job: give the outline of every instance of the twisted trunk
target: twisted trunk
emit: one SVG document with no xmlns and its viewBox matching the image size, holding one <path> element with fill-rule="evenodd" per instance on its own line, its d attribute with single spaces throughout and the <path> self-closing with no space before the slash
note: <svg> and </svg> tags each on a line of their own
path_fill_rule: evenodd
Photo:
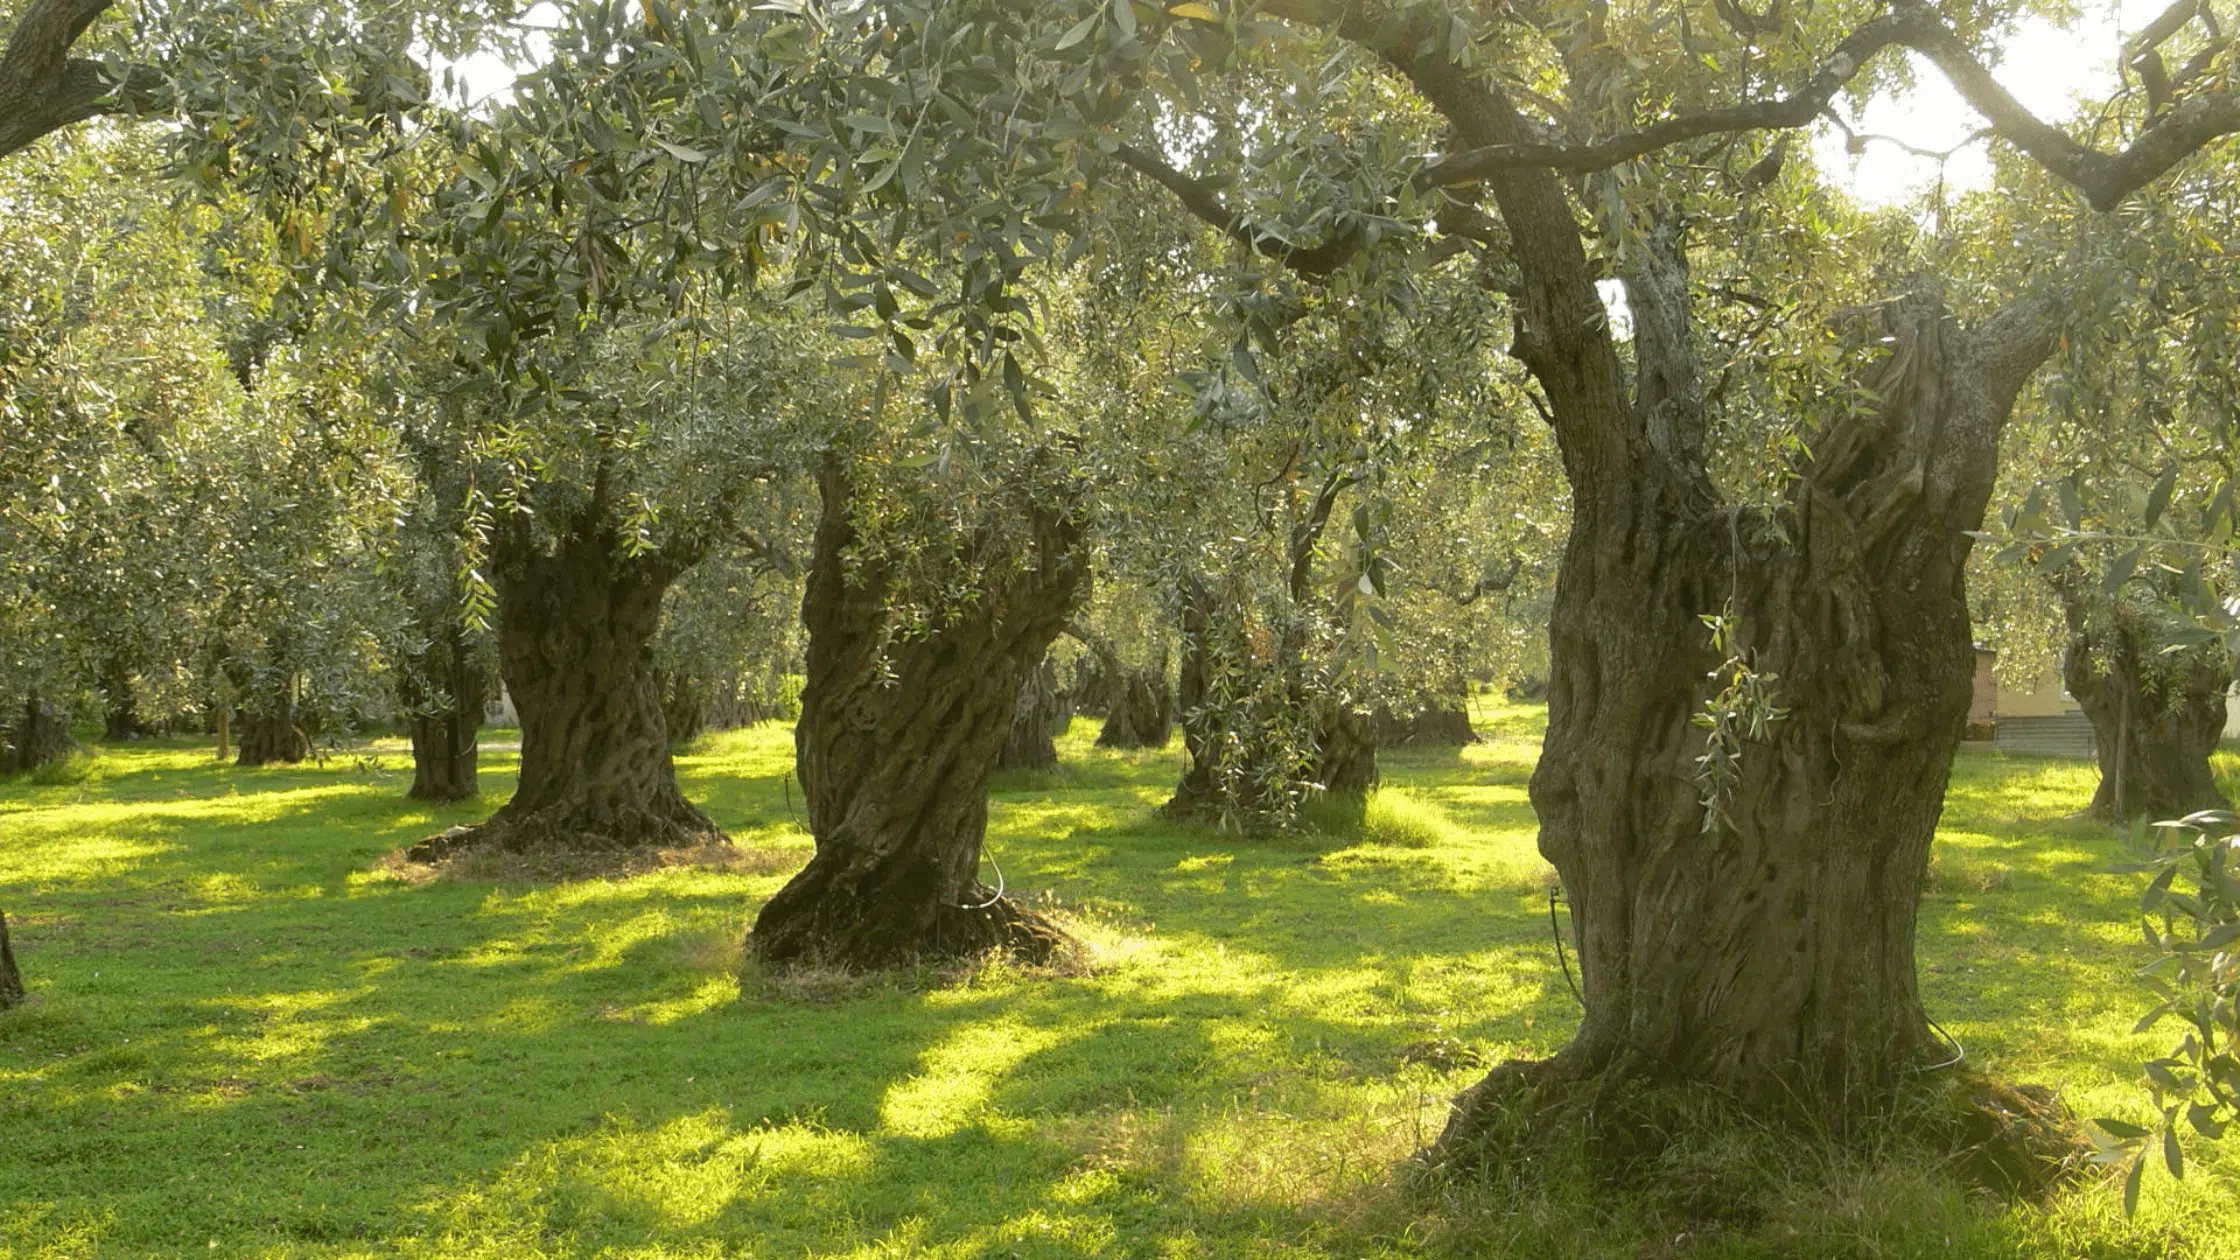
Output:
<svg viewBox="0 0 2240 1260">
<path fill-rule="evenodd" d="M 546 551 L 529 538 L 527 523 L 516 523 L 494 538 L 500 674 L 520 717 L 522 745 L 519 779 L 513 797 L 480 826 L 454 829 L 413 847 L 413 857 L 435 860 L 471 844 L 514 850 L 591 851 L 683 846 L 726 838 L 678 789 L 651 654 L 663 594 L 682 566 L 658 553 L 629 556 L 603 511 L 587 510 Z"/>
<path fill-rule="evenodd" d="M 1475 743 L 1477 738 L 1463 701 L 1453 697 L 1425 696 L 1413 704 L 1380 709 L 1377 716 L 1377 734 L 1380 744 L 1387 746 L 1449 746 Z"/>
<path fill-rule="evenodd" d="M 1003 573 L 921 635 L 893 636 L 892 575 L 881 556 L 846 557 L 855 544 L 847 478 L 830 462 L 819 475 L 823 507 L 802 611 L 808 632 L 807 677 L 796 734 L 797 768 L 817 849 L 810 863 L 763 908 L 749 940 L 756 955 L 770 963 L 820 962 L 867 969 L 1001 949 L 1028 960 L 1045 960 L 1065 939 L 1057 928 L 979 881 L 988 776 L 1011 731 L 1016 700 L 1087 584 L 1081 525 L 1069 506 L 1031 505 L 1031 543 L 1017 555 L 986 554 L 995 541 L 979 536 L 961 543 L 960 564 Z"/>
<path fill-rule="evenodd" d="M 1997 436 L 2022 381 L 2051 348 L 2049 307 L 2019 302 L 1972 335 L 1960 331 L 1930 290 L 1887 305 L 1875 332 L 1889 350 L 1864 380 L 1880 406 L 1850 414 L 1816 436 L 1789 501 L 1774 514 L 1718 505 L 1689 445 L 1700 438 L 1686 334 L 1678 243 L 1635 264 L 1662 273 L 1628 276 L 1641 363 L 1639 429 L 1587 478 L 1576 437 L 1567 448 L 1578 500 L 1552 618 L 1549 730 L 1531 786 L 1543 853 L 1557 868 L 1572 910 L 1586 1011 L 1573 1041 L 1539 1074 L 1573 1078 L 1621 1074 L 1700 1082 L 1771 1107 L 1807 1103 L 1837 1117 L 1875 1106 L 1909 1076 L 1945 1056 L 1930 1034 L 1915 982 L 1914 938 L 1919 894 L 1949 769 L 1970 707 L 1973 666 L 1964 567 L 1994 479 Z M 1517 1076 L 1498 1072 L 1460 1099 L 1442 1146 L 1464 1150 L 1483 1133 Z M 1527 350 L 1543 381 L 1564 379 L 1556 346 Z M 1723 643 L 1704 633 L 1703 618 L 1724 618 Z"/>
<path fill-rule="evenodd" d="M 463 801 L 478 796 L 478 735 L 487 694 L 487 677 L 481 654 L 465 629 L 448 618 L 429 638 L 424 649 L 410 659 L 398 682 L 407 717 L 414 761 L 414 781 L 407 794 L 411 799 L 431 801 Z"/>
<path fill-rule="evenodd" d="M 2062 680 L 2093 726 L 2101 778 L 2088 811 L 2094 816 L 2118 821 L 2175 819 L 2200 810 L 2231 808 L 2215 781 L 2209 759 L 2223 733 L 2227 715 L 2226 696 L 2234 676 L 2230 657 L 2214 642 L 2172 653 L 2158 650 L 2149 627 L 2117 607 L 2094 608 L 2074 579 L 2057 583 L 2070 633 L 2064 656 Z"/>
<path fill-rule="evenodd" d="M 4 746 L 0 746 L 0 773 L 27 773 L 67 757 L 74 745 L 70 732 L 70 714 L 66 707 L 51 703 L 38 689 L 31 689 L 14 716 L 14 721 L 0 733 L 4 737 Z"/>
</svg>

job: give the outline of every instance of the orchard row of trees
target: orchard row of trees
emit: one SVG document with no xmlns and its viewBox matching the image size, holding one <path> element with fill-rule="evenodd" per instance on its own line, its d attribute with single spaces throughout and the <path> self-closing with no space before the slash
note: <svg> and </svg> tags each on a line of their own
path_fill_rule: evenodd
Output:
<svg viewBox="0 0 2240 1260">
<path fill-rule="evenodd" d="M 312 592 L 380 572 L 366 530 L 417 538 L 396 617 L 428 743 L 457 758 L 471 733 L 439 716 L 476 692 L 466 627 L 485 619 L 524 733 L 520 787 L 491 819 L 418 848 L 670 845 L 718 834 L 675 785 L 657 642 L 664 618 L 748 577 L 803 583 L 798 764 L 816 856 L 761 912 L 751 942 L 763 960 L 875 965 L 994 947 L 1045 956 L 1060 930 L 979 880 L 987 776 L 1011 745 L 1032 744 L 1051 650 L 1069 634 L 1132 739 L 1178 715 L 1186 758 L 1172 810 L 1242 828 L 1287 825 L 1314 794 L 1359 797 L 1381 734 L 1440 722 L 1473 671 L 1544 658 L 1550 721 L 1531 796 L 1577 925 L 1585 1017 L 1551 1062 L 1500 1069 L 1459 1101 L 1442 1149 L 1467 1152 L 1532 1089 L 1640 1077 L 1687 1080 L 1748 1100 L 1877 1106 L 1941 1057 L 1914 978 L 1914 915 L 1973 674 L 1970 592 L 2022 641 L 2051 599 L 2066 611 L 2080 696 L 2112 679 L 2112 809 L 2159 806 L 2164 763 L 2198 743 L 2187 707 L 2228 665 L 2219 565 L 2172 563 L 2166 541 L 2213 557 L 2233 528 L 2221 416 L 2234 315 L 2210 257 L 2224 251 L 2240 95 L 2214 6 L 2183 0 L 2123 48 L 2128 87 L 2072 133 L 2029 115 L 1987 67 L 2024 4 L 1466 4 L 1435 0 L 1100 0 L 562 6 L 504 101 L 449 105 L 425 58 L 516 34 L 505 9 L 257 5 L 257 23 L 216 0 L 142 9 L 112 57 L 71 61 L 106 2 L 33 0 L 0 67 L 11 127 L 39 134 L 99 113 L 161 113 L 183 207 L 243 239 L 247 341 L 213 431 L 320 425 L 321 440 L 257 441 L 258 556 L 208 618 L 249 702 L 244 741 L 370 624 Z M 1900 50 L 1925 58 L 1986 120 L 2001 187 L 1922 217 L 1854 206 L 1798 153 L 1792 129 L 1904 80 Z M 2001 524 L 2040 587 L 1982 567 L 1973 548 L 2004 477 L 2017 507 Z M 84 449 L 38 448 L 9 485 L 94 485 Z M 14 163 L 47 171 L 94 141 L 49 140 Z M 13 414 L 37 409 L 39 370 L 10 364 Z M 2189 605 L 2198 614 L 2153 643 L 2129 627 Z"/>
</svg>

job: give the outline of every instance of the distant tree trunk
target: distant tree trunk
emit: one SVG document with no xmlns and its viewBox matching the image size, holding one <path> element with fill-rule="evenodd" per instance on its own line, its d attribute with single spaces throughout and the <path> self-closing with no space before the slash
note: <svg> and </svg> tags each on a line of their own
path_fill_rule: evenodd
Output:
<svg viewBox="0 0 2240 1260">
<path fill-rule="evenodd" d="M 1442 746 L 1465 745 L 1476 742 L 1477 737 L 1469 719 L 1465 698 L 1458 695 L 1425 694 L 1407 702 L 1380 707 L 1376 715 L 1377 741 L 1384 746 Z"/>
<path fill-rule="evenodd" d="M 442 802 L 472 799 L 478 795 L 478 737 L 488 684 L 483 658 L 466 629 L 447 617 L 443 625 L 433 626 L 425 647 L 400 673 L 400 691 L 408 721 L 414 761 L 414 780 L 407 794 L 411 799 Z"/>
<path fill-rule="evenodd" d="M 436 860 L 472 844 L 514 851 L 607 851 L 724 841 L 723 832 L 678 790 L 651 654 L 663 593 L 685 565 L 656 553 L 630 556 L 604 510 L 595 504 L 566 526 L 548 553 L 530 535 L 528 522 L 512 522 L 494 537 L 500 675 L 519 715 L 522 744 L 519 779 L 513 797 L 484 823 L 424 840 L 410 851 L 419 860 Z"/>
<path fill-rule="evenodd" d="M 2209 760 L 2221 737 L 2227 717 L 2226 696 L 2233 678 L 2232 662 L 2220 644 L 2210 643 L 2171 653 L 2159 650 L 2151 628 L 2108 601 L 2095 601 L 2073 576 L 2055 582 L 2070 630 L 2063 663 L 2064 685 L 2083 709 L 2094 730 L 2101 779 L 2088 811 L 2094 816 L 2118 821 L 2175 819 L 2200 810 L 2231 808 L 2217 785 Z"/>
<path fill-rule="evenodd" d="M 0 750 L 0 773 L 26 773 L 67 757 L 73 748 L 69 710 L 49 701 L 36 688 L 28 692 L 11 725 L 0 733 L 5 736 L 5 748 Z"/>
<path fill-rule="evenodd" d="M 1340 809 L 1361 805 L 1378 779 L 1375 721 L 1334 692 L 1302 646 L 1306 632 L 1295 624 L 1281 632 L 1281 643 L 1270 651 L 1244 623 L 1249 613 L 1235 601 L 1218 597 L 1195 577 L 1184 585 L 1182 596 L 1183 657 L 1177 698 L 1184 738 L 1185 767 L 1175 792 L 1163 809 L 1169 816 L 1214 818 L 1248 828 L 1289 825 L 1301 803 L 1315 796 Z"/>
<path fill-rule="evenodd" d="M 1124 749 L 1155 749 L 1165 747 L 1171 734 L 1174 699 L 1168 679 L 1168 659 L 1163 655 L 1139 667 L 1123 667 L 1116 672 L 1104 723 L 1096 743 L 1101 747 Z"/>
<path fill-rule="evenodd" d="M 237 733 L 238 745 L 237 766 L 252 767 L 278 763 L 293 764 L 303 761 L 310 753 L 310 737 L 301 729 L 296 679 L 291 673 L 275 673 L 262 690 L 249 690 Z"/>
<path fill-rule="evenodd" d="M 833 462 L 819 474 L 823 506 L 803 608 L 808 637 L 807 678 L 796 736 L 798 772 L 817 849 L 811 862 L 763 908 L 749 940 L 754 953 L 768 963 L 822 962 L 847 967 L 880 967 L 1001 949 L 1028 960 L 1045 959 L 1065 938 L 1054 926 L 979 881 L 989 772 L 1011 732 L 1016 700 L 1087 584 L 1080 518 L 1048 491 L 1032 495 L 1029 542 L 1016 546 L 986 534 L 960 543 L 959 563 L 998 575 L 922 634 L 891 634 L 893 573 L 878 555 L 847 556 L 856 541 L 847 475 Z"/>
<path fill-rule="evenodd" d="M 1000 771 L 1019 770 L 1042 771 L 1054 770 L 1059 762 L 1053 736 L 1061 729 L 1061 702 L 1057 692 L 1054 667 L 1045 659 L 1029 671 L 1018 693 L 1012 716 L 1009 735 L 999 753 L 995 769 Z"/>
<path fill-rule="evenodd" d="M 1080 625 L 1068 625 L 1066 632 L 1089 650 L 1081 676 L 1089 682 L 1080 709 L 1104 718 L 1096 745 L 1102 748 L 1163 748 L 1170 735 L 1174 697 L 1168 681 L 1169 659 L 1163 646 L 1156 658 L 1137 668 L 1126 665 L 1110 641 Z"/>
<path fill-rule="evenodd" d="M 104 664 L 102 670 L 102 695 L 104 714 L 104 742 L 118 742 L 139 739 L 149 732 L 137 713 L 132 671 L 128 663 L 120 656 L 111 656 Z"/>
<path fill-rule="evenodd" d="M 0 1012 L 21 1004 L 27 996 L 24 984 L 12 947 L 4 911 L 0 911 Z"/>
<path fill-rule="evenodd" d="M 706 687 L 690 673 L 656 670 L 656 683 L 661 695 L 664 719 L 672 747 L 682 748 L 709 728 Z"/>
</svg>

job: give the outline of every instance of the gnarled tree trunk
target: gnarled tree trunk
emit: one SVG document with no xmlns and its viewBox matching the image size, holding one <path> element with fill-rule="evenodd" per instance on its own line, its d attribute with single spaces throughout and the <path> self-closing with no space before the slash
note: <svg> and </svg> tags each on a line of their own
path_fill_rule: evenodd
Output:
<svg viewBox="0 0 2240 1260">
<path fill-rule="evenodd" d="M 1045 659 L 1028 672 L 1015 701 L 1009 735 L 999 753 L 995 769 L 1005 771 L 1014 770 L 1053 771 L 1059 764 L 1054 739 L 1071 715 L 1063 706 L 1056 687 L 1054 667 Z"/>
<path fill-rule="evenodd" d="M 412 856 L 431 861 L 473 844 L 515 851 L 599 851 L 682 846 L 725 839 L 721 830 L 682 794 L 677 785 L 651 652 L 663 594 L 683 565 L 659 552 L 629 556 L 617 531 L 596 506 L 568 523 L 549 551 L 530 537 L 527 522 L 513 522 L 494 539 L 500 675 L 520 717 L 522 745 L 519 779 L 513 797 L 481 825 L 453 830 L 414 846 Z"/>
<path fill-rule="evenodd" d="M 837 463 L 829 462 L 819 476 L 824 508 L 802 610 L 808 633 L 807 676 L 796 734 L 797 764 L 817 851 L 809 864 L 762 909 L 749 940 L 756 955 L 770 963 L 819 962 L 866 969 L 1003 949 L 1028 960 L 1044 960 L 1065 938 L 1053 926 L 980 881 L 989 774 L 1011 730 L 1015 701 L 1088 583 L 1081 524 L 1069 503 L 1052 503 L 1050 491 L 1028 495 L 1029 537 L 1021 543 L 984 534 L 963 540 L 958 563 L 996 574 L 974 597 L 945 611 L 928 633 L 892 636 L 892 574 L 880 556 L 857 555 L 852 570 L 845 559 L 858 538 L 850 519 L 850 484 Z"/>
<path fill-rule="evenodd" d="M 5 743 L 0 749 L 0 773 L 26 773 L 67 757 L 75 745 L 70 733 L 70 715 L 67 709 L 50 701 L 36 688 L 27 693 L 11 724 L 0 731 Z"/>
<path fill-rule="evenodd" d="M 2152 628 L 2107 600 L 2096 606 L 2072 576 L 2055 582 L 2070 632 L 2063 663 L 2063 682 L 2092 724 L 2101 778 L 2088 811 L 2094 816 L 2119 821 L 2176 819 L 2199 810 L 2231 808 L 2217 785 L 2209 760 L 2221 737 L 2227 717 L 2226 696 L 2233 678 L 2231 659 L 2217 642 L 2166 653 L 2154 644 Z"/>
<path fill-rule="evenodd" d="M 424 649 L 407 662 L 407 668 L 400 672 L 399 687 L 407 719 L 414 761 L 414 779 L 407 796 L 420 801 L 455 801 L 471 799 L 478 795 L 478 736 L 488 684 L 483 657 L 464 628 L 447 619 L 445 624 L 432 628 Z"/>
<path fill-rule="evenodd" d="M 1537 1074 L 1562 1078 L 1632 1075 L 1712 1084 L 1736 1098 L 1786 1107 L 1804 1101 L 1838 1116 L 1871 1105 L 1944 1053 L 1931 1037 L 1915 983 L 1916 906 L 1948 773 L 1970 705 L 1973 662 L 1963 569 L 1994 479 L 1997 437 L 2022 381 L 2051 348 L 2052 308 L 2026 299 L 1967 334 L 1927 289 L 1885 306 L 1872 332 L 1888 348 L 1864 380 L 1879 404 L 1851 412 L 1814 436 L 1789 501 L 1775 515 L 1718 504 L 1701 459 L 1701 412 L 1685 316 L 1686 275 L 1675 232 L 1662 226 L 1627 275 L 1640 366 L 1632 409 L 1610 398 L 1613 444 L 1593 449 L 1578 430 L 1563 435 L 1578 497 L 1553 611 L 1549 727 L 1530 793 L 1541 824 L 1540 848 L 1560 873 L 1577 934 L 1585 1012 L 1573 1041 Z M 1465 1150 L 1482 1132 L 1518 1074 L 1497 1072 L 1460 1099 L 1441 1146 Z M 1526 338 L 1519 350 L 1552 393 L 1581 390 L 1577 344 Z M 1703 630 L 1703 617 L 1725 618 L 1723 651 Z"/>
</svg>

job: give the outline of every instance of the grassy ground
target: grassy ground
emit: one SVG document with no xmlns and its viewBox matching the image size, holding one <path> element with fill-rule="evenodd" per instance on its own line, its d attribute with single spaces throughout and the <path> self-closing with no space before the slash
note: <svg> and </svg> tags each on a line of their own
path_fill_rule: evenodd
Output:
<svg viewBox="0 0 2240 1260">
<path fill-rule="evenodd" d="M 419 880 L 384 859 L 398 845 L 479 812 L 410 805 L 401 749 L 292 769 L 223 770 L 186 744 L 108 749 L 80 784 L 0 784 L 0 889 L 34 998 L 0 1020 L 0 1254 L 1134 1257 L 1460 1255 L 2215 1256 L 2240 1254 L 2239 1159 L 2204 1151 L 2182 1188 L 2154 1178 L 2137 1222 L 2125 1223 L 2106 1188 L 2073 1191 L 2042 1210 L 1970 1197 L 1918 1164 L 1838 1157 L 1792 1169 L 1748 1226 L 1685 1237 L 1617 1192 L 1580 1187 L 1411 1188 L 1399 1170 L 1485 1058 L 1544 1054 L 1562 1042 L 1576 1011 L 1549 947 L 1544 881 L 1525 793 L 1539 715 L 1513 708 L 1485 714 L 1494 739 L 1468 750 L 1394 754 L 1363 836 L 1257 844 L 1154 822 L 1176 755 L 1101 753 L 1077 722 L 1055 777 L 998 785 L 990 846 L 1012 889 L 1045 890 L 1096 945 L 1093 972 L 1053 977 L 992 969 L 952 981 L 742 978 L 737 943 L 755 908 L 808 853 L 787 807 L 788 733 L 772 726 L 716 737 L 680 763 L 687 788 L 745 847 L 727 862 L 547 886 Z M 2160 1036 L 2135 1037 L 2133 881 L 2100 873 L 2120 849 L 2105 829 L 2064 819 L 2091 790 L 2087 767 L 1964 754 L 1957 770 L 1920 937 L 1929 1006 L 1991 1073 L 2054 1085 L 2084 1114 L 2141 1115 L 2135 1065 Z M 509 791 L 512 753 L 486 757 L 490 800 Z"/>
</svg>

